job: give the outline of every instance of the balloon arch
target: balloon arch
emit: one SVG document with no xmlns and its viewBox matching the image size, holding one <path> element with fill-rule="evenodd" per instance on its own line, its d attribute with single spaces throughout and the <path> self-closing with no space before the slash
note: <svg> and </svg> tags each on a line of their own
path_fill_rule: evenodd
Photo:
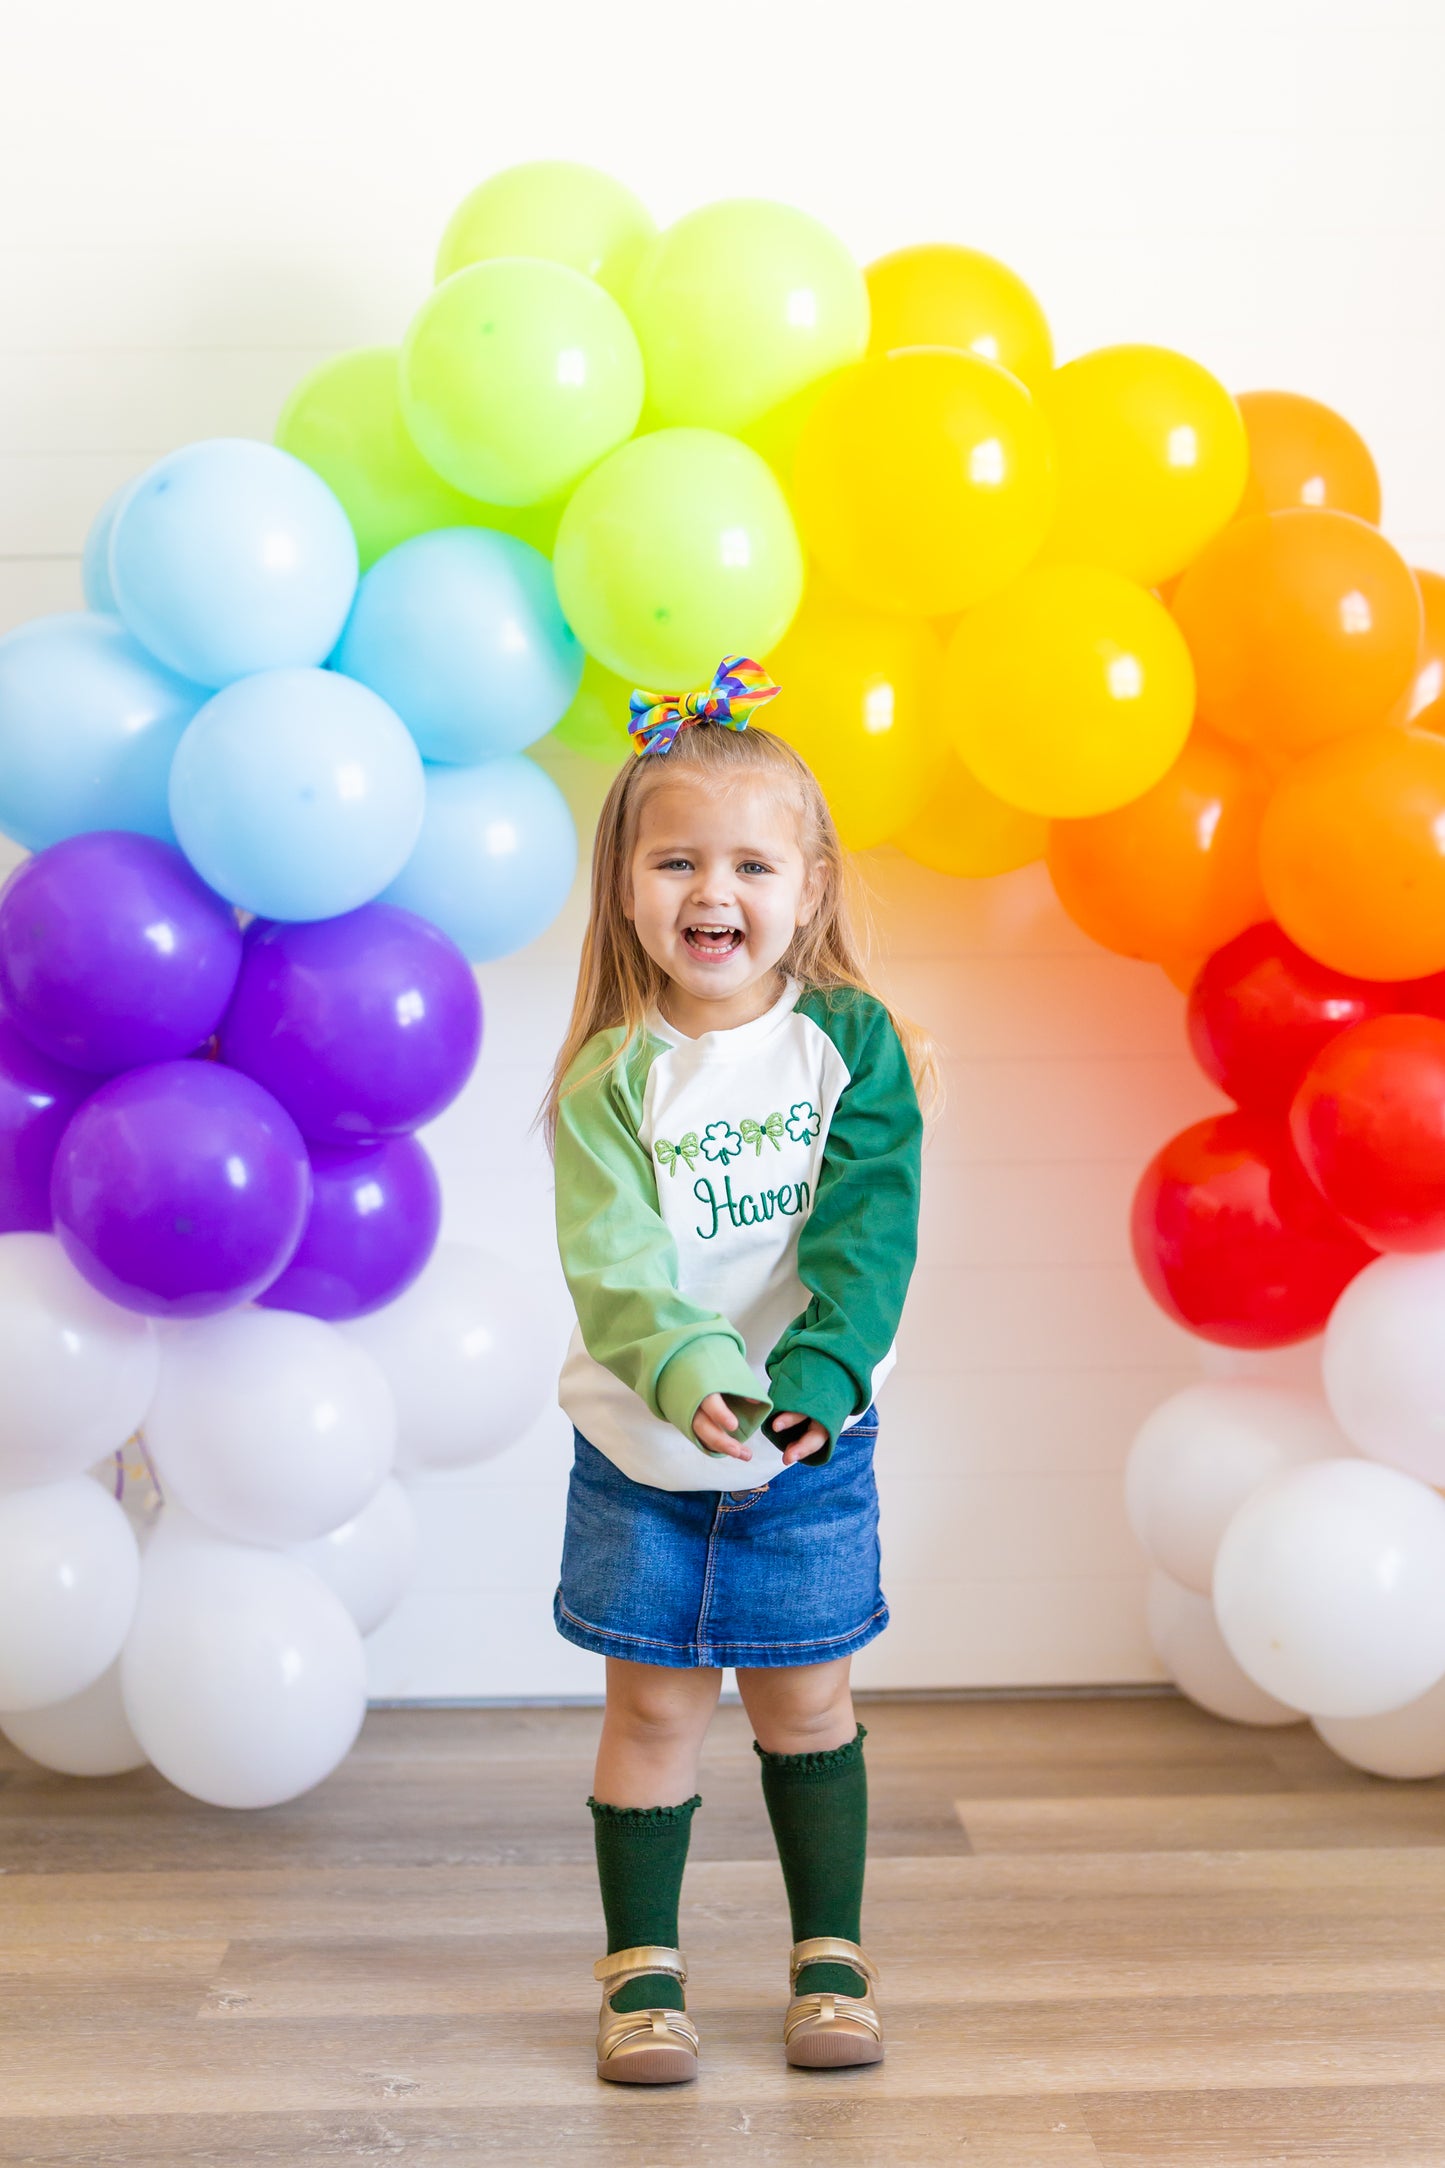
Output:
<svg viewBox="0 0 1445 2168">
<path fill-rule="evenodd" d="M 1322 1398 L 1242 1378 L 1192 1385 L 1150 1416 L 1129 1457 L 1128 1511 L 1154 1565 L 1149 1612 L 1158 1655 L 1185 1692 L 1219 1714 L 1266 1725 L 1309 1718 L 1346 1758 L 1392 1776 L 1445 1771 L 1445 583 L 1412 571 L 1384 538 L 1371 454 L 1343 418 L 1289 392 L 1231 394 L 1189 357 L 1119 345 L 1056 366 L 1044 313 L 1013 271 L 971 248 L 924 244 L 862 268 L 816 220 L 762 200 L 712 203 L 661 232 L 629 190 L 586 167 L 539 163 L 494 175 L 451 218 L 430 292 L 397 346 L 341 354 L 295 388 L 271 444 L 226 439 L 185 446 L 125 485 L 99 513 L 84 551 L 85 612 L 37 620 L 0 641 L 0 827 L 27 851 L 0 902 L 0 1728 L 58 1770 L 103 1775 L 147 1762 L 199 1798 L 241 1807 L 294 1797 L 346 1754 L 365 1708 L 364 1640 L 405 1588 L 414 1537 L 404 1477 L 504 1450 L 551 1391 L 535 1325 L 498 1260 L 438 1239 L 439 1184 L 417 1133 L 466 1083 L 483 1024 L 471 964 L 523 948 L 552 920 L 573 879 L 577 844 L 565 801 L 525 750 L 547 735 L 608 761 L 622 757 L 629 688 L 694 683 L 727 651 L 758 655 L 786 687 L 775 721 L 816 767 L 848 844 L 891 842 L 942 873 L 984 879 L 1044 857 L 1065 910 L 1104 947 L 1162 965 L 1187 994 L 1190 1044 L 1235 1107 L 1164 1144 L 1138 1186 L 1132 1236 L 1144 1283 L 1176 1321 L 1225 1346 L 1268 1349 L 1325 1332 Z"/>
</svg>

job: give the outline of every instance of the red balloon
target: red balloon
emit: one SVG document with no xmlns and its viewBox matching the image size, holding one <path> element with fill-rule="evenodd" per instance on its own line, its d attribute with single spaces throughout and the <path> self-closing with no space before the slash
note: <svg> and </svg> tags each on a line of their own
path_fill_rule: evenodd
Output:
<svg viewBox="0 0 1445 2168">
<path fill-rule="evenodd" d="M 1283 1121 L 1247 1112 L 1231 1112 L 1196 1123 L 1171 1140 L 1147 1167 L 1135 1193 L 1131 1229 L 1135 1260 L 1151 1295 L 1171 1317 L 1205 1339 L 1241 1348 L 1277 1347 L 1307 1338 L 1322 1329 L 1341 1290 L 1375 1253 L 1327 1207 L 1300 1167 Z"/>
<path fill-rule="evenodd" d="M 1420 1251 L 1445 1247 L 1445 1022 L 1423 1015 L 1395 1014 L 1360 1023 L 1333 1039 L 1312 1064 L 1294 1098 L 1288 1126 L 1299 1157 L 1328 1204 L 1379 1250 Z"/>
<path fill-rule="evenodd" d="M 1401 1006 L 1400 988 L 1392 983 L 1352 978 L 1318 963 L 1295 945 L 1273 921 L 1250 927 L 1207 959 L 1193 985 L 1188 1002 L 1187 1025 L 1191 1047 L 1204 1072 L 1240 1105 L 1256 1111 L 1285 1114 L 1310 1063 L 1334 1036 L 1353 1025 Z"/>
</svg>

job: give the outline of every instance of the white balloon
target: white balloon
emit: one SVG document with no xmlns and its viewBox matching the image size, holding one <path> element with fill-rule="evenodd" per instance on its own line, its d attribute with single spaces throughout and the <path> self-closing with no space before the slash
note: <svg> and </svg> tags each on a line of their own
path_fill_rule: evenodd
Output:
<svg viewBox="0 0 1445 2168">
<path fill-rule="evenodd" d="M 1337 1300 L 1326 1331 L 1323 1355 L 1323 1378 L 1326 1395 L 1340 1425 L 1360 1451 L 1434 1485 L 1445 1485 L 1445 1252 L 1382 1255 L 1355 1277 Z"/>
<path fill-rule="evenodd" d="M 1247 1498 L 1225 1531 L 1216 1562 L 1213 1599 L 1224 1640 L 1246 1673 L 1268 1692 L 1315 1717 L 1369 1717 L 1417 1698 L 1445 1674 L 1445 1500 L 1409 1476 L 1367 1460 L 1350 1458 L 1317 1463 L 1274 1477 Z"/>
<path fill-rule="evenodd" d="M 125 1713 L 142 1748 L 169 1782 L 217 1807 L 248 1808 L 278 1804 L 310 1790 L 338 1765 L 354 1742 L 365 1713 L 366 1673 L 361 1637 L 343 1604 L 307 1567 L 281 1552 L 215 1538 L 181 1515 L 166 1526 L 169 1508 L 145 1554 L 136 1619 L 122 1655 L 121 1674 Z"/>
<path fill-rule="evenodd" d="M 1205 1382 L 1186 1387 L 1156 1408 L 1141 1426 L 1129 1454 L 1125 1474 L 1126 1509 L 1133 1531 L 1152 1562 L 1175 1580 L 1202 1595 L 1210 1594 L 1215 1554 L 1229 1520 L 1254 1487 L 1283 1469 L 1348 1454 L 1351 1449 L 1321 1399 L 1286 1387 L 1242 1379 Z"/>
<path fill-rule="evenodd" d="M 163 1491 L 220 1535 L 245 1543 L 285 1545 L 322 1535 L 355 1517 L 390 1473 L 395 1447 L 395 1412 L 387 1382 L 364 1350 L 344 1340 L 334 1327 L 301 1313 L 246 1307 L 171 1328 L 163 1335 L 160 1379 L 144 1433 Z"/>
<path fill-rule="evenodd" d="M 120 1447 L 142 1423 L 155 1387 L 160 1353 L 152 1321 L 110 1303 L 81 1277 L 52 1235 L 32 1232 L 0 1234 L 0 1377 L 4 1387 L 0 1410 L 0 1487 L 48 1484 L 81 1474 L 97 1458 Z"/>
<path fill-rule="evenodd" d="M 1156 1568 L 1151 1572 L 1148 1590 L 1148 1626 L 1156 1654 L 1182 1692 L 1207 1711 L 1226 1720 L 1259 1726 L 1280 1726 L 1304 1721 L 1303 1713 L 1262 1690 L 1240 1667 L 1221 1636 L 1212 1601 Z"/>
<path fill-rule="evenodd" d="M 390 1614 L 412 1579 L 417 1549 L 417 1524 L 410 1500 L 395 1476 L 387 1479 L 359 1515 L 329 1534 L 290 1548 L 290 1553 L 317 1574 L 343 1602 L 363 1636 L 373 1631 Z"/>
<path fill-rule="evenodd" d="M 60 1482 L 0 1494 L 0 1712 L 28 1711 L 71 1698 L 96 1681 L 120 1652 L 136 1608 L 140 1560 L 135 1535 L 119 1504 L 86 1476 L 74 1476 Z"/>
<path fill-rule="evenodd" d="M 555 1388 L 557 1364 L 540 1304 L 517 1281 L 513 1267 L 470 1245 L 442 1243 L 416 1282 L 391 1305 L 338 1328 L 376 1359 L 392 1384 L 398 1418 L 397 1468 L 402 1471 L 455 1468 L 493 1457 L 515 1443 L 535 1420 Z"/>
<path fill-rule="evenodd" d="M 1418 1779 L 1445 1775 L 1445 1677 L 1417 1700 L 1377 1716 L 1348 1719 L 1316 1719 L 1313 1726 L 1322 1740 L 1347 1762 L 1370 1773 L 1392 1779 Z"/>
<path fill-rule="evenodd" d="M 21 1752 L 40 1765 L 63 1774 L 81 1777 L 114 1776 L 146 1766 L 147 1760 L 126 1719 L 122 1702 L 118 1658 L 95 1682 L 71 1698 L 29 1711 L 7 1713 L 0 1721 L 0 1730 Z"/>
</svg>

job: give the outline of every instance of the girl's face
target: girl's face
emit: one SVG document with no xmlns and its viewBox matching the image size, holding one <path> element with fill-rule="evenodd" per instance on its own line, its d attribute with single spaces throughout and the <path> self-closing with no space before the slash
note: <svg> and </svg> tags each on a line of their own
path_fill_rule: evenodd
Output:
<svg viewBox="0 0 1445 2168">
<path fill-rule="evenodd" d="M 776 968 L 799 927 L 809 922 L 818 904 L 822 868 L 807 863 L 802 852 L 797 814 L 784 797 L 758 780 L 708 787 L 680 778 L 656 782 L 643 795 L 624 908 L 644 949 L 672 983 L 672 1017 L 682 1030 L 728 1028 L 764 1011 L 776 993 Z"/>
</svg>

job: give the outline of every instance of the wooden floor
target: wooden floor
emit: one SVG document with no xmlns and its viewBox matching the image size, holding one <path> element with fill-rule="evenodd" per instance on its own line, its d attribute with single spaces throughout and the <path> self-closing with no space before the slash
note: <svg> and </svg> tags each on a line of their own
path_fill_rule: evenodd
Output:
<svg viewBox="0 0 1445 2168">
<path fill-rule="evenodd" d="M 373 1712 L 354 1756 L 324 1788 L 290 1807 L 242 1815 L 203 1809 L 148 1773 L 97 1784 L 49 1777 L 0 1743 L 0 2161 L 133 2168 L 401 2160 L 644 2168 L 789 2162 L 855 2168 L 958 2161 L 968 2168 L 1445 2167 L 1445 1783 L 1389 1784 L 1348 1771 L 1304 1728 L 1256 1732 L 1222 1725 L 1175 1699 L 882 1703 L 864 1706 L 874 1813 L 865 1940 L 882 1965 L 890 2053 L 881 2068 L 828 2074 L 786 2070 L 777 2038 L 785 1987 L 786 1915 L 742 1712 L 725 1707 L 710 1738 L 682 1915 L 705 2061 L 698 2085 L 664 2092 L 605 2087 L 592 2074 L 593 1958 L 602 1948 L 585 1802 L 597 1711 Z"/>
</svg>

